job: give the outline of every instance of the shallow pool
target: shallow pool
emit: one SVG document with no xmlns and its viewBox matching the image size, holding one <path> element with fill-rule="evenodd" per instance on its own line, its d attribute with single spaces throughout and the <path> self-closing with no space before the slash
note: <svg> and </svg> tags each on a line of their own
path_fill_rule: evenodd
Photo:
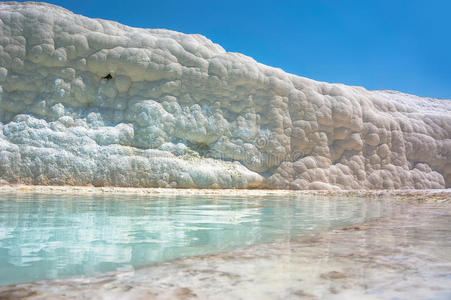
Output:
<svg viewBox="0 0 451 300">
<path fill-rule="evenodd" d="M 304 235 L 366 221 L 373 218 L 394 214 L 403 208 L 399 204 L 385 199 L 307 197 L 225 197 L 210 196 L 206 197 L 193 196 L 149 197 L 129 195 L 107 196 L 65 196 L 34 194 L 2 194 L 0 198 L 0 285 L 79 275 L 87 275 L 142 266 L 183 257 L 221 252 L 248 245 L 280 240 L 285 241 L 299 235 Z"/>
</svg>

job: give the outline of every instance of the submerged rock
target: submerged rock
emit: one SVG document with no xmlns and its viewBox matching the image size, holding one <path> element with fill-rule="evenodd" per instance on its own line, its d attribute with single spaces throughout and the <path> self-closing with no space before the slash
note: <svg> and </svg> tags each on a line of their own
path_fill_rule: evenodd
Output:
<svg viewBox="0 0 451 300">
<path fill-rule="evenodd" d="M 0 179 L 10 183 L 153 187 L 243 188 L 256 187 L 295 189 L 419 189 L 451 187 L 451 101 L 418 97 L 391 91 L 369 91 L 362 88 L 314 81 L 263 65 L 242 54 L 226 52 L 223 48 L 200 35 L 189 35 L 167 30 L 131 28 L 115 22 L 84 17 L 53 5 L 38 3 L 14 3 L 0 3 Z"/>
</svg>

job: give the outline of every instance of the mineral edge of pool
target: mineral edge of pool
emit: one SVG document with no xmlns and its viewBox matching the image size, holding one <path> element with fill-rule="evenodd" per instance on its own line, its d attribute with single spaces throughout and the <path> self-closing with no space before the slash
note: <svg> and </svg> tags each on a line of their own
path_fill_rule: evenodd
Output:
<svg viewBox="0 0 451 300">
<path fill-rule="evenodd" d="M 90 275 L 119 270 L 129 270 L 137 267 L 184 257 L 216 253 L 255 244 L 277 241 L 286 241 L 298 236 L 307 235 L 366 221 L 375 218 L 393 215 L 403 209 L 403 203 L 386 198 L 374 199 L 341 196 L 333 197 L 299 195 L 269 196 L 182 196 L 92 195 L 79 196 L 31 194 L 0 194 L 0 286 L 41 280 L 83 275 Z"/>
</svg>

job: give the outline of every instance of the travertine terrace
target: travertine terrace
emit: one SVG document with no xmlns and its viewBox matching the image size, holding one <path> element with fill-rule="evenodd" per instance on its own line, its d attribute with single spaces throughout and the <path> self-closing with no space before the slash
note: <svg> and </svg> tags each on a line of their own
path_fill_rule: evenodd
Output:
<svg viewBox="0 0 451 300">
<path fill-rule="evenodd" d="M 363 88 L 319 82 L 286 73 L 280 69 L 265 66 L 242 54 L 228 52 L 201 35 L 189 35 L 168 30 L 131 28 L 111 21 L 87 18 L 53 5 L 9 2 L 0 4 L 0 182 L 42 185 L 81 185 L 149 187 L 320 189 L 426 189 L 451 187 L 451 101 L 418 97 L 391 91 L 368 91 Z"/>
</svg>

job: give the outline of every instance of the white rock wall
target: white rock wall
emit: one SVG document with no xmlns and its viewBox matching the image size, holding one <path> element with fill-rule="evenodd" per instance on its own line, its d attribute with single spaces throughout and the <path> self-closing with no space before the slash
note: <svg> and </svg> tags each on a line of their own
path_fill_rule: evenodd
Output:
<svg viewBox="0 0 451 300">
<path fill-rule="evenodd" d="M 319 82 L 296 76 L 255 62 L 252 58 L 236 53 L 229 53 L 201 35 L 188 35 L 167 30 L 131 28 L 114 22 L 83 17 L 51 4 L 0 3 L 0 177 L 3 183 L 94 185 L 99 186 L 133 186 L 236 188 L 255 187 L 302 189 L 418 189 L 451 187 L 451 101 L 423 98 L 390 91 L 368 91 L 363 88 Z"/>
</svg>

